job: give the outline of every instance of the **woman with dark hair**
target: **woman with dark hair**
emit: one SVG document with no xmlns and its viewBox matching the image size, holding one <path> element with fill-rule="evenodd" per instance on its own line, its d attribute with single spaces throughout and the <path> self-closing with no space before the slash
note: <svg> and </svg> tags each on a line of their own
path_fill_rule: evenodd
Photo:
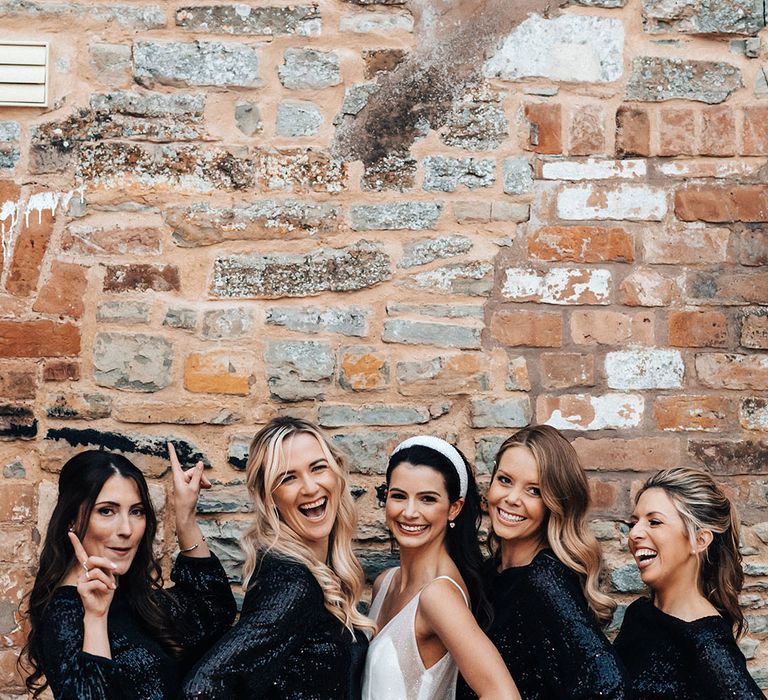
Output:
<svg viewBox="0 0 768 700">
<path fill-rule="evenodd" d="M 597 588 L 601 565 L 601 550 L 586 521 L 589 499 L 587 479 L 573 447 L 559 431 L 545 424 L 525 427 L 503 442 L 496 457 L 487 496 L 491 528 L 489 535 L 490 559 L 486 562 L 485 574 L 494 616 L 487 634 L 500 651 L 525 700 L 583 700 L 589 698 L 623 699 L 628 696 L 622 667 L 599 626 L 609 620 L 616 604 Z M 471 699 L 475 695 L 460 680 L 458 697 Z"/>
<path fill-rule="evenodd" d="M 486 616 L 486 602 L 480 579 L 481 558 L 477 538 L 480 517 L 479 496 L 473 474 L 465 458 L 454 446 L 434 436 L 418 436 L 404 441 L 393 451 L 387 470 L 386 523 L 400 547 L 400 567 L 383 572 L 375 582 L 370 613 L 380 629 L 370 645 L 365 668 L 362 700 L 442 700 L 454 697 L 458 669 L 480 697 L 512 700 L 520 696 L 499 654 L 477 624 L 473 611 L 483 620 Z"/>
<path fill-rule="evenodd" d="M 738 598 L 744 581 L 739 548 L 739 521 L 733 505 L 709 474 L 688 468 L 674 468 L 658 472 L 645 482 L 636 496 L 629 538 L 629 548 L 637 563 L 642 581 L 650 588 L 650 598 L 639 598 L 627 608 L 615 647 L 627 668 L 634 697 L 651 700 L 763 700 L 764 696 L 748 672 L 744 657 L 735 641 L 746 629 Z"/>
<path fill-rule="evenodd" d="M 158 523 L 143 473 L 124 456 L 93 450 L 80 453 L 65 463 L 59 476 L 59 496 L 47 529 L 36 579 L 28 600 L 29 636 L 23 654 L 29 673 L 25 685 L 36 699 L 49 685 L 56 699 L 122 699 L 161 700 L 177 696 L 183 672 L 233 621 L 236 610 L 228 580 L 218 559 L 210 553 L 194 516 L 200 487 L 210 487 L 201 462 L 184 473 L 169 442 L 173 482 L 176 530 L 180 551 L 170 576 L 175 586 L 164 590 L 160 566 L 152 551 Z"/>
</svg>

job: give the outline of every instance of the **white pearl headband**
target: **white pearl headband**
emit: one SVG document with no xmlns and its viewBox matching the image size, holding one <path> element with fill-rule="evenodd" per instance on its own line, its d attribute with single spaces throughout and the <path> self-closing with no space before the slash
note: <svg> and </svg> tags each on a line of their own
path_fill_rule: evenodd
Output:
<svg viewBox="0 0 768 700">
<path fill-rule="evenodd" d="M 462 499 L 466 496 L 468 487 L 468 475 L 466 465 L 457 449 L 443 439 L 434 436 L 426 435 L 421 435 L 409 438 L 401 442 L 393 451 L 392 456 L 405 449 L 416 446 L 424 447 L 436 451 L 450 461 L 457 473 L 459 481 L 459 494 Z"/>
</svg>

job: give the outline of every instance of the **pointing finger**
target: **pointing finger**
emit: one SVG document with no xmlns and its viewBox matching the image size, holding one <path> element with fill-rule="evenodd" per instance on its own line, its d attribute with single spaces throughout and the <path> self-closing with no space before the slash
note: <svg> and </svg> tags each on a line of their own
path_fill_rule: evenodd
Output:
<svg viewBox="0 0 768 700">
<path fill-rule="evenodd" d="M 68 531 L 68 536 L 73 547 L 77 559 L 84 567 L 88 559 L 88 555 L 77 536 L 73 531 Z"/>
<path fill-rule="evenodd" d="M 173 443 L 169 441 L 167 444 L 168 451 L 172 470 L 175 476 L 183 475 L 183 470 L 181 466 Z"/>
</svg>

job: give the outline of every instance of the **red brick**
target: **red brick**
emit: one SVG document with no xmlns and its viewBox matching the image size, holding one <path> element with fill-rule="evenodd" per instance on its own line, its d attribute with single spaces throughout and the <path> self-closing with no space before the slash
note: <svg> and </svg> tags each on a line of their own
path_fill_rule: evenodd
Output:
<svg viewBox="0 0 768 700">
<path fill-rule="evenodd" d="M 752 309 L 744 312 L 741 329 L 740 344 L 744 347 L 756 349 L 768 349 L 768 309 Z"/>
<path fill-rule="evenodd" d="M 550 424 L 565 430 L 581 430 L 624 429 L 637 426 L 642 420 L 644 409 L 643 398 L 637 395 L 611 394 L 602 396 L 580 393 L 555 395 L 539 394 L 536 403 L 537 422 Z"/>
<path fill-rule="evenodd" d="M 533 104 L 529 103 L 524 106 L 525 117 L 530 126 L 530 133 L 527 148 L 535 152 L 545 154 L 562 154 L 561 104 Z"/>
<path fill-rule="evenodd" d="M 694 186 L 677 190 L 675 194 L 675 213 L 678 218 L 686 221 L 729 222 L 735 221 L 754 222 L 768 222 L 768 189 L 764 186 L 741 186 L 721 187 Z"/>
<path fill-rule="evenodd" d="M 694 264 L 721 263 L 727 260 L 730 232 L 728 228 L 703 227 L 695 224 L 689 225 L 652 227 L 644 231 L 642 237 L 645 261 L 654 264 Z"/>
<path fill-rule="evenodd" d="M 34 522 L 36 514 L 35 509 L 35 485 L 27 482 L 10 482 L 0 483 L 0 522 L 7 523 L 19 523 Z"/>
<path fill-rule="evenodd" d="M 43 381 L 48 382 L 79 381 L 81 374 L 81 368 L 79 362 L 56 360 L 46 361 L 43 370 Z"/>
<path fill-rule="evenodd" d="M 24 297 L 29 296 L 37 287 L 42 262 L 52 235 L 55 217 L 53 212 L 49 209 L 41 209 L 19 217 L 17 240 L 13 249 L 13 258 L 10 264 L 5 288 L 12 294 Z"/>
<path fill-rule="evenodd" d="M 634 249 L 632 236 L 624 229 L 617 227 L 609 228 L 586 226 L 547 226 L 539 229 L 528 238 L 529 257 L 547 261 L 598 262 L 610 261 L 627 262 L 634 262 Z"/>
<path fill-rule="evenodd" d="M 702 117 L 699 150 L 699 154 L 707 156 L 733 156 L 737 153 L 736 140 L 736 121 L 732 107 L 711 107 L 703 109 L 701 113 Z"/>
<path fill-rule="evenodd" d="M 695 136 L 695 112 L 690 109 L 661 109 L 659 113 L 658 131 L 659 135 L 659 155 L 664 156 L 691 155 L 696 153 Z"/>
<path fill-rule="evenodd" d="M 650 312 L 642 312 L 631 315 L 607 310 L 577 310 L 572 313 L 570 322 L 571 338 L 578 345 L 621 345 L 628 343 L 647 345 L 654 343 L 654 314 Z"/>
<path fill-rule="evenodd" d="M 667 306 L 678 296 L 679 290 L 676 284 L 671 280 L 652 270 L 637 269 L 625 278 L 621 285 L 622 303 L 629 306 Z"/>
<path fill-rule="evenodd" d="M 623 483 L 617 480 L 606 480 L 594 477 L 589 479 L 590 503 L 590 510 L 606 514 L 611 513 L 623 516 L 626 514 L 628 505 L 626 502 L 626 490 Z"/>
<path fill-rule="evenodd" d="M 743 140 L 742 155 L 768 155 L 768 106 L 753 106 L 745 107 L 743 113 Z"/>
<path fill-rule="evenodd" d="M 557 389 L 581 386 L 595 386 L 595 366 L 594 355 L 590 354 L 566 353 L 542 353 L 541 358 L 541 380 L 544 387 Z"/>
<path fill-rule="evenodd" d="M 728 343 L 728 325 L 726 316 L 718 311 L 679 311 L 670 313 L 668 320 L 668 332 L 669 344 L 676 347 L 726 347 Z"/>
<path fill-rule="evenodd" d="M 35 367 L 36 366 L 12 361 L 0 363 L 0 396 L 4 399 L 31 399 L 35 397 L 37 384 Z"/>
<path fill-rule="evenodd" d="M 84 309 L 83 299 L 87 285 L 86 273 L 85 268 L 78 265 L 57 261 L 53 261 L 50 277 L 38 294 L 33 310 L 43 313 L 55 314 L 81 319 Z"/>
<path fill-rule="evenodd" d="M 768 265 L 768 227 L 763 227 L 756 229 L 749 227 L 744 227 L 739 236 L 739 253 L 738 255 L 739 263 L 746 266 L 762 267 Z"/>
<path fill-rule="evenodd" d="M 560 347 L 562 343 L 562 314 L 524 311 L 510 311 L 502 310 L 495 312 L 491 320 L 491 333 L 494 339 L 506 346 L 551 347 Z"/>
<path fill-rule="evenodd" d="M 78 327 L 67 323 L 57 323 L 46 320 L 20 322 L 12 321 L 0 321 L 0 357 L 45 357 L 74 356 L 80 354 L 80 332 Z"/>
<path fill-rule="evenodd" d="M 575 110 L 572 116 L 569 133 L 570 143 L 569 154 L 576 156 L 588 156 L 606 153 L 605 111 L 599 105 L 582 105 Z"/>
<path fill-rule="evenodd" d="M 654 418 L 659 429 L 667 431 L 714 431 L 723 429 L 729 416 L 734 411 L 730 401 L 726 398 L 714 395 L 682 396 L 663 396 L 657 397 L 654 403 Z"/>
<path fill-rule="evenodd" d="M 641 471 L 652 471 L 679 466 L 681 457 L 682 445 L 677 437 L 643 437 L 628 439 L 617 439 L 611 438 L 591 439 L 578 437 L 572 443 L 578 454 L 582 465 L 587 469 L 614 471 L 624 470 Z"/>
<path fill-rule="evenodd" d="M 144 264 L 126 265 L 108 266 L 104 277 L 103 291 L 110 292 L 137 291 L 141 292 L 149 290 L 160 291 L 179 291 L 180 285 L 178 268 L 171 265 L 159 266 Z"/>
<path fill-rule="evenodd" d="M 688 279 L 688 297 L 698 304 L 725 305 L 740 305 L 744 303 L 768 304 L 768 275 L 763 272 L 701 272 L 689 272 Z"/>
<path fill-rule="evenodd" d="M 616 113 L 616 153 L 617 157 L 642 156 L 650 156 L 650 117 L 646 110 L 632 107 L 620 106 Z"/>
<path fill-rule="evenodd" d="M 768 354 L 754 354 L 750 355 L 731 353 L 708 353 L 696 355 L 695 360 L 696 373 L 700 384 L 709 388 L 742 390 L 746 389 L 762 391 L 768 390 Z"/>
</svg>

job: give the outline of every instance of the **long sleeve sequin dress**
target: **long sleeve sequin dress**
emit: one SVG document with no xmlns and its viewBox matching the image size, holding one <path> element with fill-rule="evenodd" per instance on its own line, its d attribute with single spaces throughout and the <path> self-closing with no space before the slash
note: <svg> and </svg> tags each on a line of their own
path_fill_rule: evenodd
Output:
<svg viewBox="0 0 768 700">
<path fill-rule="evenodd" d="M 247 592 L 239 622 L 200 661 L 185 680 L 182 697 L 209 700 L 244 698 L 307 700 L 352 700 L 360 697 L 360 686 L 368 639 L 360 632 L 354 637 L 325 607 L 322 589 L 307 567 L 298 562 L 267 553 L 262 559 L 255 580 Z"/>
<path fill-rule="evenodd" d="M 40 624 L 42 667 L 56 700 L 163 700 L 175 698 L 185 671 L 233 622 L 236 612 L 235 602 L 224 570 L 216 557 L 195 558 L 178 555 L 171 573 L 172 587 L 167 589 L 168 595 L 158 596 L 158 600 L 172 618 L 180 623 L 175 639 L 183 651 L 180 658 L 174 657 L 146 630 L 130 607 L 123 591 L 118 586 L 108 613 L 108 632 L 112 659 L 82 652 L 84 633 L 83 624 L 84 608 L 75 586 L 61 586 L 55 592 Z"/>
<path fill-rule="evenodd" d="M 634 700 L 764 700 L 764 696 L 748 672 L 745 660 L 734 639 L 728 623 L 721 616 L 710 616 L 688 622 L 667 614 L 655 607 L 649 599 L 641 598 L 632 603 L 626 611 L 620 632 L 614 644 L 627 670 Z"/>
<path fill-rule="evenodd" d="M 486 583 L 495 618 L 487 634 L 501 654 L 524 700 L 584 700 L 591 699 L 624 700 L 629 697 L 624 673 L 616 654 L 589 610 L 576 575 L 556 558 L 550 550 L 543 550 L 526 566 L 509 568 L 499 573 L 488 567 Z M 456 698 L 463 700 L 477 697 L 460 677 Z"/>
</svg>

